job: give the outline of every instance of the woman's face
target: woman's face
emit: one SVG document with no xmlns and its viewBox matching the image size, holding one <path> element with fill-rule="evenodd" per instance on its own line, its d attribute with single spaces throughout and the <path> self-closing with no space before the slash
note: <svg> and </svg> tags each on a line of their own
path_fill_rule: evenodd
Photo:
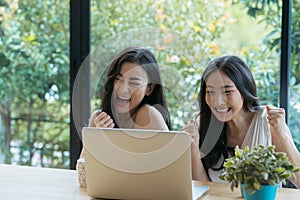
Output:
<svg viewBox="0 0 300 200">
<path fill-rule="evenodd" d="M 147 75 L 145 71 L 142 67 L 137 64 L 133 63 L 125 62 L 121 67 L 120 74 L 115 77 L 114 84 L 113 100 L 114 110 L 119 113 L 125 113 L 133 110 L 140 104 L 143 99 L 145 95 L 150 95 L 152 91 L 151 88 L 147 87 L 148 79 Z"/>
<path fill-rule="evenodd" d="M 206 84 L 206 92 L 205 99 L 212 112 L 217 118 L 219 120 L 224 122 L 229 121 L 237 117 L 239 112 L 243 109 L 243 102 L 244 100 L 236 86 L 230 78 L 223 72 L 216 71 L 211 73 L 208 77 Z"/>
</svg>

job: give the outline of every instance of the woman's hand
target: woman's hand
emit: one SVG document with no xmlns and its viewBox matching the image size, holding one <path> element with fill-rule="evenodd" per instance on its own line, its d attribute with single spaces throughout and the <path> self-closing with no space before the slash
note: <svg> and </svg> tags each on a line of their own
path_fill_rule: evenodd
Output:
<svg viewBox="0 0 300 200">
<path fill-rule="evenodd" d="M 286 123 L 285 122 L 285 110 L 283 108 L 279 108 L 272 106 L 267 105 L 266 107 L 268 116 L 269 123 L 271 127 L 276 129 L 281 130 L 283 126 L 284 127 Z"/>
<path fill-rule="evenodd" d="M 191 119 L 186 125 L 181 128 L 181 131 L 185 131 L 188 132 L 191 138 L 191 145 L 192 149 L 197 148 L 199 151 L 199 134 L 198 127 L 194 120 L 195 119 Z"/>
<path fill-rule="evenodd" d="M 106 128 L 113 128 L 115 125 L 113 121 L 109 115 L 106 112 L 99 110 L 94 113 L 94 118 L 93 120 L 95 127 Z"/>
<path fill-rule="evenodd" d="M 93 114 L 92 112 L 91 118 L 90 118 L 88 126 L 91 127 L 109 128 L 113 128 L 115 124 L 114 123 L 110 116 L 105 112 L 102 112 L 102 110 L 96 110 Z M 84 154 L 85 150 L 83 147 L 80 156 L 80 158 L 84 158 Z"/>
<path fill-rule="evenodd" d="M 268 106 L 270 105 L 266 106 L 268 116 L 267 117 L 270 125 L 270 129 L 272 136 L 273 143 L 276 145 L 282 150 L 284 149 L 280 148 L 283 141 L 290 140 L 288 141 L 293 142 L 293 138 L 292 137 L 289 129 L 285 121 L 285 111 L 283 108 L 279 108 L 272 106 Z"/>
</svg>

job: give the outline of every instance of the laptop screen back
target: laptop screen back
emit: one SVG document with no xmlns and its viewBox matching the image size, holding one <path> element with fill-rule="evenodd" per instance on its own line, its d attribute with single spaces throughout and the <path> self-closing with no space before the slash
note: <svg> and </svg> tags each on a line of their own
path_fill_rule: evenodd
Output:
<svg viewBox="0 0 300 200">
<path fill-rule="evenodd" d="M 192 188 L 190 150 L 190 140 L 189 136 L 186 132 L 174 131 L 141 130 L 139 129 L 104 129 L 85 127 L 82 132 L 85 151 L 84 157 L 86 164 L 87 188 L 89 196 L 96 198 L 125 199 L 192 199 Z"/>
</svg>

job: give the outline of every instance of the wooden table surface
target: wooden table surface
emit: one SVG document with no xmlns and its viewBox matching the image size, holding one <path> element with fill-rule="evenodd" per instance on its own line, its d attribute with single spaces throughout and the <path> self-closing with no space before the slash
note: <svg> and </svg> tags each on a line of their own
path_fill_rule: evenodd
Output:
<svg viewBox="0 0 300 200">
<path fill-rule="evenodd" d="M 91 199 L 87 194 L 86 188 L 79 187 L 77 176 L 77 172 L 73 170 L 63 169 L 58 169 L 42 168 L 22 166 L 16 166 L 0 164 L 0 199 L 3 200 L 10 199 L 14 200 L 16 199 L 45 200 L 49 199 L 54 200 L 71 200 Z M 242 199 L 239 189 L 237 189 L 232 193 L 228 184 L 216 183 L 205 183 L 193 181 L 194 184 L 210 185 L 209 191 L 200 199 L 211 200 Z M 277 199 L 300 200 L 300 190 L 294 189 L 279 188 Z"/>
</svg>

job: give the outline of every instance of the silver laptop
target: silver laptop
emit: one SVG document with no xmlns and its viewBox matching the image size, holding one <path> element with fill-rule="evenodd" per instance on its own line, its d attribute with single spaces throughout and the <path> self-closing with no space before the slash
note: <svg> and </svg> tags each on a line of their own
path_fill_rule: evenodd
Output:
<svg viewBox="0 0 300 200">
<path fill-rule="evenodd" d="M 85 149 L 84 157 L 85 161 L 88 195 L 94 198 L 121 199 L 149 199 L 158 200 L 160 199 L 185 200 L 199 199 L 209 188 L 208 186 L 192 186 L 191 169 L 190 140 L 189 136 L 186 132 L 176 131 L 143 130 L 139 129 L 112 129 L 84 127 L 82 133 L 83 145 Z"/>
</svg>

